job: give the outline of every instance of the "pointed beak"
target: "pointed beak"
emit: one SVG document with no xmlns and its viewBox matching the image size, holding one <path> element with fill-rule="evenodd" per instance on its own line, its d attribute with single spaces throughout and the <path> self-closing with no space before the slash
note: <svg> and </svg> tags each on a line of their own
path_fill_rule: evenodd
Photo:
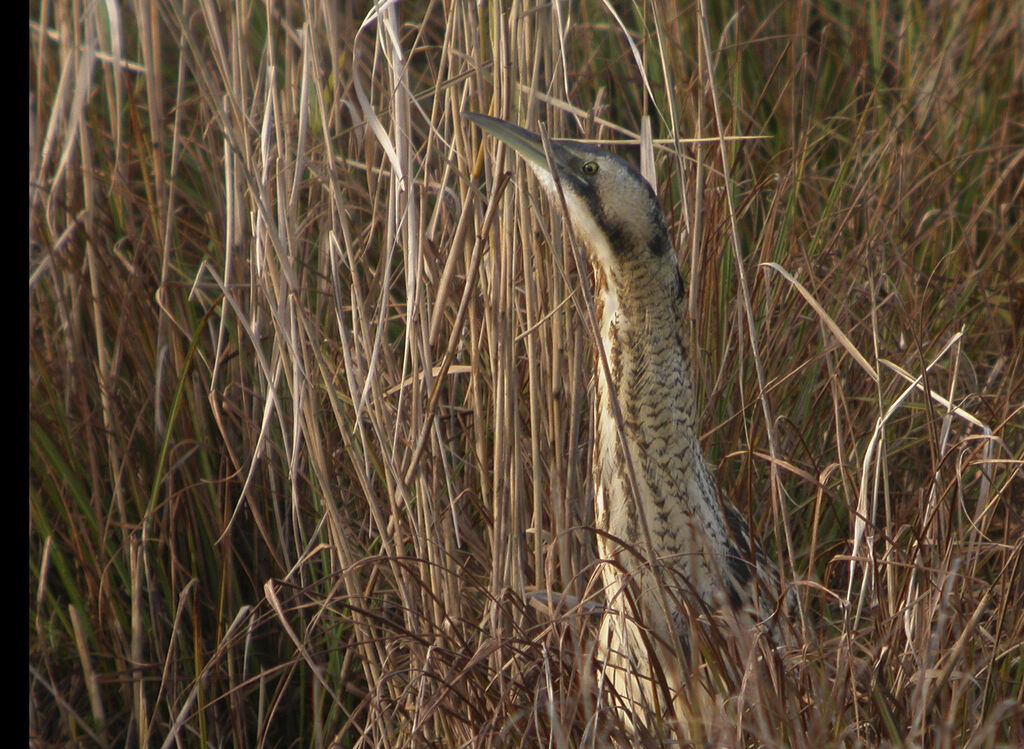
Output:
<svg viewBox="0 0 1024 749">
<path fill-rule="evenodd" d="M 527 130 L 500 119 L 469 112 L 463 112 L 462 116 L 517 152 L 533 167 L 543 173 L 551 174 L 551 170 L 542 140 L 539 136 Z M 549 141 L 554 164 L 558 171 L 558 179 L 563 182 L 578 182 L 571 166 L 574 160 L 578 160 L 567 147 L 556 141 Z"/>
</svg>

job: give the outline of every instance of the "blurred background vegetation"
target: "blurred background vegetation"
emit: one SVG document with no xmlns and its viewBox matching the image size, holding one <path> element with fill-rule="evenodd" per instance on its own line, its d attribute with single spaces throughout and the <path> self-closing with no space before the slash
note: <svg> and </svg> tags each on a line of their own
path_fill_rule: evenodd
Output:
<svg viewBox="0 0 1024 749">
<path fill-rule="evenodd" d="M 31 746 L 606 746 L 623 739 L 592 676 L 594 588 L 589 476 L 591 344 L 579 313 L 581 274 L 526 171 L 458 116 L 464 110 L 488 113 L 561 137 L 611 139 L 626 158 L 650 160 L 686 275 L 708 452 L 724 491 L 745 511 L 799 594 L 808 638 L 781 686 L 722 667 L 707 677 L 727 699 L 716 715 L 695 716 L 716 746 L 1012 746 L 1024 741 L 1024 522 L 1024 195 L 1024 6 L 1016 2 L 554 2 L 276 2 L 31 0 L 29 4 L 29 730 Z M 671 742 L 671 726 L 649 740 Z"/>
</svg>

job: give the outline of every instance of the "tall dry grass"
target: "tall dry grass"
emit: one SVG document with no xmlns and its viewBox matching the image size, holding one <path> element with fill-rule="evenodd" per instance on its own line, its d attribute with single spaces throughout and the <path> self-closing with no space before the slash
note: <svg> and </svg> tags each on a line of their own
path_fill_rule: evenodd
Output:
<svg viewBox="0 0 1024 749">
<path fill-rule="evenodd" d="M 582 275 L 563 242 L 563 227 L 519 164 L 458 116 L 463 109 L 494 114 L 555 135 L 645 142 L 686 272 L 708 451 L 725 492 L 744 510 L 798 592 L 807 638 L 782 671 L 740 662 L 728 639 L 708 640 L 705 679 L 720 700 L 689 725 L 689 735 L 727 746 L 1013 746 L 1024 740 L 1023 452 L 1024 448 L 1024 12 L 1017 2 L 848 3 L 659 4 L 414 2 L 31 2 L 29 21 L 29 733 L 32 746 L 604 746 L 627 740 L 593 672 L 594 553 L 589 478 L 591 343 L 580 312 Z M 678 725 L 652 725 L 650 745 L 673 743 Z"/>
</svg>

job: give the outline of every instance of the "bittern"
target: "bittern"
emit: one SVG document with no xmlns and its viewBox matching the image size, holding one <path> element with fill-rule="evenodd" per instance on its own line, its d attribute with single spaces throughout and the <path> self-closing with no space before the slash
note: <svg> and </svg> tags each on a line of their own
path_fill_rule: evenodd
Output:
<svg viewBox="0 0 1024 749">
<path fill-rule="evenodd" d="M 595 496 L 594 517 L 606 604 L 600 632 L 605 671 L 620 696 L 649 710 L 654 706 L 652 660 L 685 651 L 695 614 L 748 611 L 763 620 L 774 607 L 779 583 L 763 555 L 752 544 L 744 518 L 736 508 L 720 500 L 715 480 L 701 450 L 685 320 L 684 285 L 663 212 L 652 187 L 629 162 L 595 146 L 576 141 L 548 140 L 502 120 L 466 112 L 465 117 L 524 157 L 558 211 L 563 201 L 571 224 L 593 268 L 594 307 L 597 332 L 595 431 L 592 466 Z M 755 591 L 761 582 L 776 593 Z"/>
</svg>

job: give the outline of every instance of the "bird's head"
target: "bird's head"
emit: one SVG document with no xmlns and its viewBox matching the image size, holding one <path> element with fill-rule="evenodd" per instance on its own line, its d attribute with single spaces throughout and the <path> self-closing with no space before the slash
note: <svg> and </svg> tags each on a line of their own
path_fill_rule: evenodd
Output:
<svg viewBox="0 0 1024 749">
<path fill-rule="evenodd" d="M 611 276 L 615 276 L 626 267 L 653 265 L 671 267 L 674 276 L 676 267 L 663 212 L 650 185 L 635 168 L 623 159 L 595 146 L 567 140 L 550 140 L 551 161 L 550 165 L 541 139 L 538 135 L 500 119 L 466 112 L 465 117 L 521 155 L 532 168 L 550 198 L 557 203 L 558 197 L 553 172 L 561 186 L 572 225 L 577 235 L 590 251 L 591 259 Z"/>
</svg>

